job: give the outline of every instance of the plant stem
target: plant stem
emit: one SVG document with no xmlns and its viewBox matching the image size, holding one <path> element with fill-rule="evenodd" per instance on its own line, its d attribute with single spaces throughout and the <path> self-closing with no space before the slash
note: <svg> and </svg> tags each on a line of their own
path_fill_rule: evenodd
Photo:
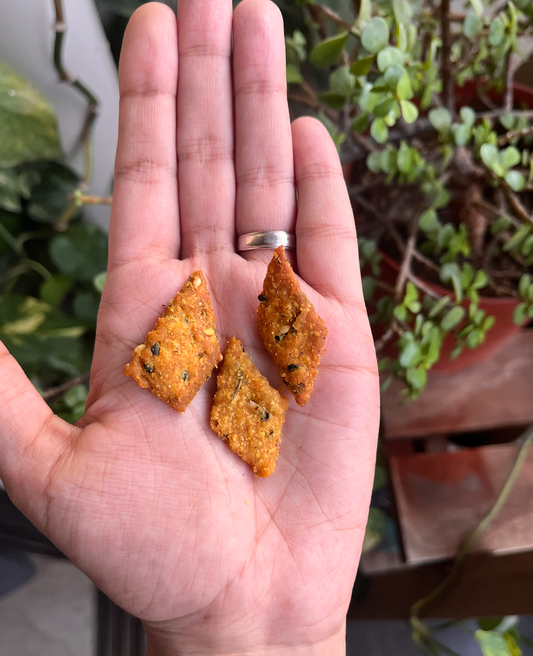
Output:
<svg viewBox="0 0 533 656">
<path fill-rule="evenodd" d="M 454 109 L 453 86 L 453 81 L 451 73 L 451 45 L 450 22 L 450 0 L 441 0 L 441 27 L 442 49 L 442 61 L 441 70 L 443 90 L 443 104 L 453 115 Z"/>
<path fill-rule="evenodd" d="M 533 217 L 526 209 L 522 204 L 517 196 L 509 186 L 504 181 L 503 187 L 506 198 L 522 221 L 533 227 Z"/>
<path fill-rule="evenodd" d="M 72 75 L 64 66 L 62 57 L 63 55 L 63 45 L 66 28 L 62 0 L 53 0 L 55 9 L 55 15 L 56 19 L 54 25 L 55 35 L 53 60 L 55 68 L 61 81 L 68 83 L 78 91 L 87 100 L 87 108 L 84 123 L 78 139 L 78 144 L 82 145 L 89 153 L 86 152 L 86 172 L 84 178 L 87 183 L 90 176 L 90 165 L 87 167 L 87 160 L 90 156 L 90 136 L 93 124 L 96 118 L 98 111 L 99 102 L 95 95 L 79 80 Z"/>
<path fill-rule="evenodd" d="M 81 194 L 81 195 L 76 196 L 76 199 L 83 204 L 88 205 L 111 205 L 113 200 L 112 196 L 105 197 L 86 195 Z"/>
<path fill-rule="evenodd" d="M 399 273 L 396 281 L 395 288 L 394 300 L 396 304 L 399 302 L 407 279 L 410 277 L 411 273 L 410 269 L 416 242 L 416 237 L 418 225 L 418 216 L 411 223 L 409 237 L 405 249 Z"/>
<path fill-rule="evenodd" d="M 390 326 L 386 332 L 379 339 L 375 341 L 375 347 L 376 353 L 379 353 L 384 347 L 394 336 L 398 332 L 394 326 Z"/>
<path fill-rule="evenodd" d="M 511 63 L 511 52 L 508 52 L 506 59 L 506 67 L 504 103 L 504 109 L 508 112 L 512 111 L 513 107 L 514 91 L 513 85 L 514 77 L 514 68 Z"/>
<path fill-rule="evenodd" d="M 470 534 L 462 541 L 457 551 L 452 568 L 445 580 L 430 593 L 411 607 L 410 620 L 413 629 L 421 622 L 419 618 L 420 612 L 427 606 L 438 598 L 455 580 L 461 568 L 463 562 L 480 536 L 490 525 L 497 516 L 507 500 L 519 475 L 533 441 L 533 425 L 522 435 L 523 443 L 510 473 L 495 502 L 492 507 Z"/>
<path fill-rule="evenodd" d="M 42 393 L 42 398 L 48 401 L 66 392 L 80 384 L 87 382 L 90 378 L 90 371 L 89 371 L 61 385 L 51 388 L 50 388 Z"/>
<path fill-rule="evenodd" d="M 510 142 L 533 134 L 533 126 L 529 126 L 519 130 L 511 131 L 499 137 L 498 142 L 498 146 L 504 145 Z"/>
</svg>

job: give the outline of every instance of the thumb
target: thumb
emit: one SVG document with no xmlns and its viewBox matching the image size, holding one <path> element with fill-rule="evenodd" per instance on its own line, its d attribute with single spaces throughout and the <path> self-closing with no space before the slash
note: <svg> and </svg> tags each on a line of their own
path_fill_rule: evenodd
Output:
<svg viewBox="0 0 533 656">
<path fill-rule="evenodd" d="M 74 438 L 80 431 L 55 415 L 26 376 L 19 364 L 9 353 L 5 346 L 0 341 L 0 477 L 14 503 L 33 521 L 41 526 L 46 513 L 46 487 L 55 463 L 68 451 Z"/>
</svg>

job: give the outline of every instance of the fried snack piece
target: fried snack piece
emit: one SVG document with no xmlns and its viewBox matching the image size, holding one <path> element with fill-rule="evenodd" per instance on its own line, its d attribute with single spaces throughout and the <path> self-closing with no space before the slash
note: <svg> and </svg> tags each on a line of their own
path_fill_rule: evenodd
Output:
<svg viewBox="0 0 533 656">
<path fill-rule="evenodd" d="M 321 354 L 328 331 L 323 320 L 319 317 L 310 301 L 303 292 L 285 255 L 284 249 L 282 245 L 275 250 L 265 278 L 262 292 L 258 297 L 261 302 L 258 309 L 257 318 L 259 331 L 266 348 L 277 367 L 284 382 L 292 393 L 298 406 L 305 406 L 310 397 L 318 370 Z"/>
<path fill-rule="evenodd" d="M 219 343 L 216 334 L 215 319 L 205 277 L 201 271 L 195 271 L 189 278 L 181 290 L 170 303 L 147 336 L 144 344 L 137 346 L 133 353 L 133 360 L 124 367 L 124 374 L 130 376 L 143 388 L 148 388 L 157 396 L 178 411 L 183 413 L 198 391 L 209 377 L 213 369 L 222 359 Z"/>
<path fill-rule="evenodd" d="M 287 398 L 270 386 L 267 379 L 263 377 L 255 366 L 237 338 L 231 337 L 217 379 L 217 389 L 211 414 L 211 428 L 245 462 L 251 465 L 255 474 L 261 477 L 266 477 L 273 473 L 278 456 L 281 437 L 281 432 L 289 402 Z"/>
</svg>

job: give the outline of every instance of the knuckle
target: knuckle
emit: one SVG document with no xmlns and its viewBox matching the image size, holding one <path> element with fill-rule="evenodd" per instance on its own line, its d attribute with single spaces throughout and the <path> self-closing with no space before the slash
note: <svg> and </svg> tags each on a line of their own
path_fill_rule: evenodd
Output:
<svg viewBox="0 0 533 656">
<path fill-rule="evenodd" d="M 233 150 L 225 139 L 213 134 L 207 134 L 199 137 L 195 137 L 186 139 L 178 139 L 178 162 L 193 161 L 203 163 L 233 160 Z"/>
<path fill-rule="evenodd" d="M 152 184 L 169 180 L 167 179 L 176 177 L 176 166 L 158 161 L 149 157 L 140 157 L 122 162 L 117 161 L 115 168 L 115 178 L 141 184 Z"/>
</svg>

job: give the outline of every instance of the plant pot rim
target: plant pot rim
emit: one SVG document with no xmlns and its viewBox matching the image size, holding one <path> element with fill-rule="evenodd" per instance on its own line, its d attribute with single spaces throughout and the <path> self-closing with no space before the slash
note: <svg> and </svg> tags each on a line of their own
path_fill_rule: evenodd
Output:
<svg viewBox="0 0 533 656">
<path fill-rule="evenodd" d="M 485 302 L 503 306 L 517 306 L 521 301 L 511 296 L 501 297 L 483 296 L 480 289 L 480 297 Z M 396 260 L 382 251 L 381 249 L 377 249 L 382 259 L 392 268 L 398 273 L 400 269 L 400 266 Z M 452 289 L 448 289 L 429 281 L 424 278 L 424 282 L 432 289 L 443 296 L 452 294 L 454 293 Z"/>
</svg>

